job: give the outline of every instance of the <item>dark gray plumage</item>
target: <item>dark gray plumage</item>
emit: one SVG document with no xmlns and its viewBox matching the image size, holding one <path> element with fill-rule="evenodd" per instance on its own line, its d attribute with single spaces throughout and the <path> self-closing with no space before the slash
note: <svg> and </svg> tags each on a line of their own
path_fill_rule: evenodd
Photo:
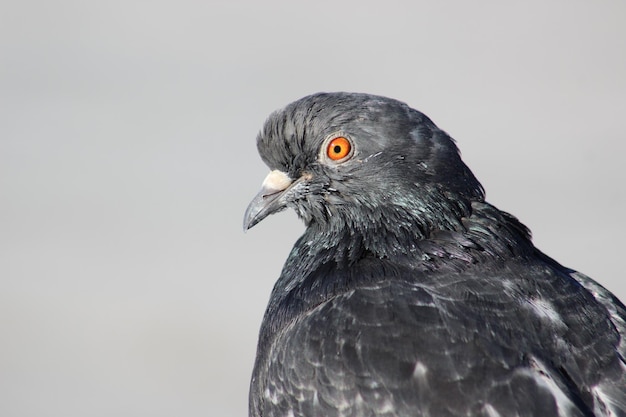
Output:
<svg viewBox="0 0 626 417">
<path fill-rule="evenodd" d="M 365 94 L 335 93 L 308 96 L 270 115 L 258 137 L 258 152 L 272 171 L 245 214 L 244 228 L 250 228 L 268 215 L 288 207 L 293 208 L 306 224 L 306 231 L 296 243 L 273 290 L 261 328 L 250 394 L 250 416 L 503 416 L 626 416 L 626 308 L 612 294 L 588 277 L 560 265 L 534 247 L 527 229 L 517 219 L 485 202 L 483 188 L 462 160 L 452 139 L 423 114 L 395 100 Z M 347 137 L 348 145 L 330 140 Z"/>
</svg>

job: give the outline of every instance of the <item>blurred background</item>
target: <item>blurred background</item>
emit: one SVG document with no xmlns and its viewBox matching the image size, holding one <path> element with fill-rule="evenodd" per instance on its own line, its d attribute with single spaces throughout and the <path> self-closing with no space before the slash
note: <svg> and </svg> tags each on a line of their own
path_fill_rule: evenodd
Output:
<svg viewBox="0 0 626 417">
<path fill-rule="evenodd" d="M 304 229 L 291 211 L 273 216 L 245 234 L 242 230 L 242 214 L 268 171 L 256 154 L 255 135 L 270 112 L 302 96 L 319 91 L 359 91 L 395 97 L 426 113 L 457 140 L 464 158 L 486 188 L 489 201 L 517 216 L 533 230 L 536 245 L 563 264 L 585 272 L 626 300 L 626 278 L 623 273 L 626 197 L 624 158 L 626 99 L 626 3 L 620 0 L 597 2 L 570 0 L 512 2 L 336 1 L 298 2 L 276 1 L 59 1 L 27 0 L 0 2 L 0 416 L 246 416 L 248 384 L 254 358 L 257 333 L 270 290 L 295 239 Z"/>
</svg>

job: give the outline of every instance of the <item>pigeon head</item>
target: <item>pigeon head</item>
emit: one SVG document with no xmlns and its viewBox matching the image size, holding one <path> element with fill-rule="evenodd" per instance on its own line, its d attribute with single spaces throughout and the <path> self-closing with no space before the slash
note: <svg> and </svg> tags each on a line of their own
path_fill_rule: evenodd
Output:
<svg viewBox="0 0 626 417">
<path fill-rule="evenodd" d="M 271 170 L 258 194 L 249 205 L 244 217 L 244 229 L 249 229 L 269 215 L 287 208 L 293 208 L 308 227 L 325 234 L 350 233 L 366 241 L 373 235 L 390 234 L 411 239 L 427 237 L 436 230 L 458 230 L 462 228 L 461 219 L 469 214 L 472 201 L 483 201 L 484 195 L 481 185 L 461 159 L 454 141 L 423 114 L 396 100 L 373 95 L 349 93 L 321 93 L 305 97 L 271 114 L 257 137 L 257 146 L 261 157 Z"/>
</svg>

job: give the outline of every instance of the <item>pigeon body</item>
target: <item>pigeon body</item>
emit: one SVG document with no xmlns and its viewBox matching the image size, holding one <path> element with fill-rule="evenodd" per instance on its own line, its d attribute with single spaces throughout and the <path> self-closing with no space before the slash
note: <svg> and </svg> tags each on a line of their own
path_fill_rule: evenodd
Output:
<svg viewBox="0 0 626 417">
<path fill-rule="evenodd" d="M 344 93 L 319 93 L 299 100 L 270 115 L 257 139 L 259 153 L 271 171 L 245 214 L 244 228 L 250 228 L 270 214 L 292 207 L 308 227 L 292 250 L 271 295 L 261 328 L 250 392 L 250 417 L 370 416 L 482 416 L 487 417 L 626 416 L 626 310 L 623 304 L 595 281 L 554 261 L 533 246 L 528 229 L 512 216 L 485 202 L 482 186 L 461 159 L 454 141 L 425 115 L 396 100 L 364 94 Z"/>
</svg>

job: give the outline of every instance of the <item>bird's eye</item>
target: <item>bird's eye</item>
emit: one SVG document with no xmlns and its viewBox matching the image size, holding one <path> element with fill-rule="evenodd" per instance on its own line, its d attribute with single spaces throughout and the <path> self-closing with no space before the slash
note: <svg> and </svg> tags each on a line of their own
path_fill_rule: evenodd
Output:
<svg viewBox="0 0 626 417">
<path fill-rule="evenodd" d="M 341 136 L 333 139 L 328 143 L 326 151 L 327 155 L 330 159 L 334 161 L 338 161 L 343 159 L 350 155 L 352 147 L 350 141 L 346 138 Z"/>
</svg>

